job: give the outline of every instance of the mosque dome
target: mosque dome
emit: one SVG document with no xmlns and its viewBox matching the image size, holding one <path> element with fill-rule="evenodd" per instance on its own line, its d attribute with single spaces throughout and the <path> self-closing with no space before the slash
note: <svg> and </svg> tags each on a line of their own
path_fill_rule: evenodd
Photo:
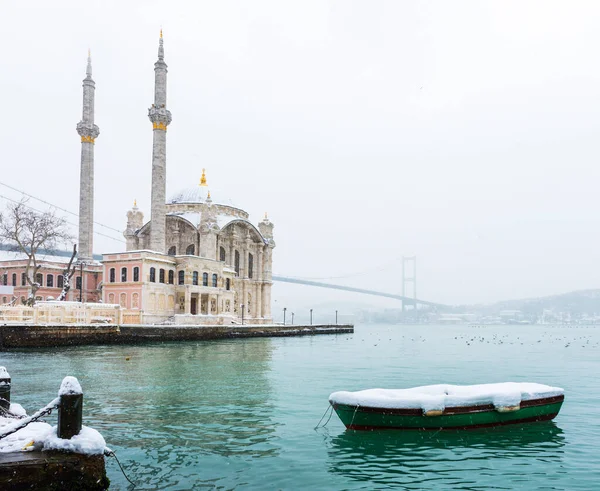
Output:
<svg viewBox="0 0 600 491">
<path fill-rule="evenodd" d="M 167 204 L 198 204 L 205 203 L 209 200 L 216 204 L 220 204 L 235 207 L 231 199 L 226 198 L 220 192 L 216 192 L 212 195 L 207 183 L 205 169 L 203 169 L 199 185 L 197 186 L 186 188 L 174 194 L 168 199 Z"/>
</svg>

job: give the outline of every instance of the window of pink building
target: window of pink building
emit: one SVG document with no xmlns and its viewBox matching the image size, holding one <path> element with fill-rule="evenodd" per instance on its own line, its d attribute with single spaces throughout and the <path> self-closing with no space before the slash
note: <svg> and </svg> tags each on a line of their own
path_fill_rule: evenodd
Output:
<svg viewBox="0 0 600 491">
<path fill-rule="evenodd" d="M 133 270 L 133 280 L 134 282 L 138 282 L 139 280 L 139 267 L 134 267 Z"/>
<path fill-rule="evenodd" d="M 115 282 L 116 272 L 115 268 L 111 268 L 109 274 L 109 280 L 112 284 L 113 283 Z"/>
<path fill-rule="evenodd" d="M 63 288 L 63 280 L 64 282 L 63 276 L 64 275 L 60 274 L 58 275 L 57 276 L 57 287 L 59 288 Z"/>
<path fill-rule="evenodd" d="M 121 270 L 121 282 L 127 282 L 127 269 L 126 267 L 122 267 Z"/>
<path fill-rule="evenodd" d="M 54 285 L 54 275 L 50 274 L 47 274 L 46 279 L 46 286 L 49 287 L 53 287 Z"/>
</svg>

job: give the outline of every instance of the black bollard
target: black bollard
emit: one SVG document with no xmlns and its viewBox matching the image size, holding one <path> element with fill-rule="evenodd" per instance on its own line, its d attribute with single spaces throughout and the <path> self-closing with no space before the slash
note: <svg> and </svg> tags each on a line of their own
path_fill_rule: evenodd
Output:
<svg viewBox="0 0 600 491">
<path fill-rule="evenodd" d="M 64 439 L 69 439 L 81 432 L 82 424 L 83 394 L 64 394 L 60 396 L 60 405 L 58 413 L 57 437 Z"/>
<path fill-rule="evenodd" d="M 0 367 L 0 408 L 8 411 L 10 407 L 11 378 L 7 371 L 6 371 L 5 367 Z"/>
</svg>

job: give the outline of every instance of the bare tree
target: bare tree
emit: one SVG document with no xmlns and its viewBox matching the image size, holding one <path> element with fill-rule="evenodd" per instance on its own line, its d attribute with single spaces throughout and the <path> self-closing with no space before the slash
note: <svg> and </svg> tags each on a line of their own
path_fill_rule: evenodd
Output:
<svg viewBox="0 0 600 491">
<path fill-rule="evenodd" d="M 29 207 L 25 199 L 19 202 L 9 204 L 4 212 L 0 214 L 0 242 L 8 245 L 11 250 L 24 254 L 27 258 L 25 276 L 30 289 L 27 302 L 28 305 L 34 305 L 36 293 L 41 286 L 37 281 L 37 274 L 41 266 L 38 261 L 37 255 L 40 250 L 52 251 L 61 243 L 65 243 L 74 240 L 67 227 L 65 219 L 57 216 L 53 211 L 39 212 Z"/>
<path fill-rule="evenodd" d="M 69 262 L 66 268 L 63 273 L 63 288 L 57 300 L 60 301 L 64 301 L 70 289 L 70 281 L 76 270 L 76 264 L 73 262 L 77 254 L 77 247 L 75 244 L 73 247 L 73 252 Z"/>
</svg>

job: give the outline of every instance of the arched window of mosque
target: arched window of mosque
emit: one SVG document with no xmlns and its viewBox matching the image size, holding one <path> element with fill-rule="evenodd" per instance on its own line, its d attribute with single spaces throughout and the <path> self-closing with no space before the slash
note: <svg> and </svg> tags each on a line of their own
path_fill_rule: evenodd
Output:
<svg viewBox="0 0 600 491">
<path fill-rule="evenodd" d="M 134 267 L 133 270 L 133 280 L 134 282 L 138 282 L 139 280 L 139 267 Z"/>
<path fill-rule="evenodd" d="M 76 288 L 77 290 L 81 290 L 82 289 L 81 282 L 81 276 L 77 276 L 76 279 Z"/>
<path fill-rule="evenodd" d="M 46 286 L 49 287 L 53 287 L 54 285 L 54 275 L 50 274 L 47 274 L 46 279 Z"/>
<path fill-rule="evenodd" d="M 43 284 L 43 274 L 41 273 L 37 273 L 36 276 L 36 283 L 38 283 L 41 287 Z"/>
<path fill-rule="evenodd" d="M 150 270 L 150 282 L 156 282 L 156 277 L 155 279 L 156 273 L 156 269 L 153 267 L 151 267 Z"/>
<path fill-rule="evenodd" d="M 126 293 L 121 293 L 120 296 L 120 305 L 122 308 L 126 308 L 126 306 L 127 298 Z"/>
<path fill-rule="evenodd" d="M 240 256 L 239 251 L 235 250 L 235 260 L 234 267 L 236 274 L 236 276 L 239 276 L 240 270 Z"/>
<path fill-rule="evenodd" d="M 208 286 L 208 273 L 204 272 L 202 276 L 203 278 L 203 286 Z"/>
<path fill-rule="evenodd" d="M 182 270 L 178 272 L 178 283 L 179 285 L 183 285 L 184 284 L 185 272 Z"/>
<path fill-rule="evenodd" d="M 127 282 L 127 269 L 126 267 L 122 267 L 121 270 L 121 282 Z"/>
<path fill-rule="evenodd" d="M 176 246 L 173 246 L 168 249 L 168 255 L 173 256 L 177 255 L 176 254 Z"/>
<path fill-rule="evenodd" d="M 165 283 L 165 270 L 161 268 L 159 271 L 159 282 L 161 283 Z"/>
<path fill-rule="evenodd" d="M 112 284 L 113 283 L 115 282 L 115 278 L 116 272 L 115 268 L 111 268 L 110 271 L 109 280 Z"/>
<path fill-rule="evenodd" d="M 170 284 L 174 284 L 174 272 L 173 270 L 169 270 L 168 275 L 168 283 Z"/>
<path fill-rule="evenodd" d="M 21 276 L 21 286 L 26 286 L 27 284 L 27 282 L 26 273 L 22 273 Z"/>
<path fill-rule="evenodd" d="M 186 255 L 194 255 L 195 251 L 195 247 L 194 244 L 190 244 L 186 249 Z"/>
<path fill-rule="evenodd" d="M 198 277 L 199 279 L 198 271 L 194 271 L 192 277 L 193 275 L 193 285 L 198 285 Z"/>
<path fill-rule="evenodd" d="M 135 308 L 139 308 L 139 297 L 138 293 L 133 293 L 132 296 L 132 308 L 137 309 Z"/>
<path fill-rule="evenodd" d="M 212 287 L 217 287 L 218 278 L 217 274 L 213 274 L 212 277 Z"/>
<path fill-rule="evenodd" d="M 17 277 L 16 273 L 13 273 L 12 276 L 12 284 L 13 286 L 17 286 Z"/>
<path fill-rule="evenodd" d="M 220 247 L 220 261 L 225 262 L 226 260 L 226 252 L 224 247 Z"/>
<path fill-rule="evenodd" d="M 249 278 L 253 278 L 253 256 L 250 252 L 248 255 L 248 276 Z"/>
<path fill-rule="evenodd" d="M 225 282 L 226 290 L 230 290 L 230 280 L 228 277 Z"/>
<path fill-rule="evenodd" d="M 57 287 L 59 288 L 63 288 L 63 284 L 64 279 L 62 274 L 58 274 L 60 275 L 57 275 Z"/>
</svg>

